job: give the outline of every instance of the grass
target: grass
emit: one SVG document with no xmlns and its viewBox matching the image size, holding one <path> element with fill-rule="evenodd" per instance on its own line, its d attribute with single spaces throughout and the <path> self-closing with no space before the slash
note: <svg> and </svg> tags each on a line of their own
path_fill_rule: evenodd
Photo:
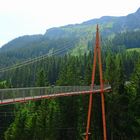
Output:
<svg viewBox="0 0 140 140">
<path fill-rule="evenodd" d="M 132 49 L 127 49 L 127 52 L 132 52 L 133 51 L 140 52 L 140 48 L 130 48 Z"/>
</svg>

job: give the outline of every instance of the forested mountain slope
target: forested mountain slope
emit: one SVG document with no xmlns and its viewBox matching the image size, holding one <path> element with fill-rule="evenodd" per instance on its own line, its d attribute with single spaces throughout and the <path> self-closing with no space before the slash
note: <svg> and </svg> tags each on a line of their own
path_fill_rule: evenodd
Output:
<svg viewBox="0 0 140 140">
<path fill-rule="evenodd" d="M 116 39 L 120 39 L 119 36 L 120 36 L 122 40 L 122 36 L 128 37 L 129 43 L 122 41 L 121 40 L 122 44 L 119 44 L 114 41 L 115 45 L 123 45 L 127 48 L 139 47 L 139 45 L 132 45 L 134 40 L 131 41 L 133 35 L 134 34 L 130 32 L 137 32 L 137 37 L 140 36 L 140 31 L 139 33 L 140 27 L 140 8 L 134 13 L 130 14 L 126 16 L 118 17 L 104 16 L 98 19 L 95 19 L 84 22 L 80 24 L 76 24 L 64 26 L 61 27 L 48 29 L 44 35 L 27 35 L 20 37 L 17 38 L 9 42 L 3 46 L 0 50 L 0 57 L 5 61 L 4 65 L 2 61 L 0 62 L 1 66 L 11 64 L 25 59 L 31 58 L 42 55 L 48 53 L 52 53 L 57 50 L 60 49 L 67 48 L 62 54 L 60 51 L 60 55 L 70 52 L 72 55 L 76 55 L 83 54 L 89 51 L 92 47 L 94 35 L 96 27 L 96 24 L 99 24 L 102 38 L 102 43 L 103 41 L 105 45 L 107 40 L 111 40 L 116 36 L 114 35 L 119 34 Z M 137 39 L 137 44 L 139 44 L 139 39 Z M 129 36 L 125 36 L 128 34 L 126 32 L 129 32 Z M 126 33 L 126 34 L 121 35 L 123 34 L 121 33 Z M 10 58 L 10 63 L 8 61 Z"/>
<path fill-rule="evenodd" d="M 37 86 L 41 87 L 46 86 L 58 86 L 91 85 L 91 77 L 93 61 L 93 50 L 90 51 L 93 45 L 96 24 L 99 23 L 101 35 L 102 51 L 103 76 L 104 80 L 109 82 L 112 88 L 111 93 L 105 93 L 106 112 L 107 134 L 107 140 L 140 140 L 140 110 L 139 112 L 140 105 L 140 52 L 135 49 L 140 47 L 140 33 L 139 29 L 140 9 L 135 13 L 124 17 L 105 17 L 88 21 L 81 24 L 64 26 L 64 27 L 50 29 L 43 35 L 26 36 L 18 38 L 10 42 L 0 50 L 0 68 L 29 58 L 34 57 L 48 53 L 51 54 L 57 50 L 61 50 L 58 56 L 50 56 L 42 60 L 20 68 L 16 68 L 0 73 L 0 88 L 21 87 L 28 87 Z M 88 103 L 89 95 L 84 96 L 70 97 L 64 97 L 50 100 L 32 101 L 27 103 L 4 106 L 0 106 L 0 125 L 1 123 L 0 136 L 0 140 L 81 140 L 86 129 L 86 124 L 88 108 Z M 101 102 L 100 94 L 93 94 L 93 107 L 90 131 L 91 135 L 90 136 L 91 140 L 103 140 L 102 125 Z M 99 85 L 99 73 L 97 70 L 95 77 L 95 84 Z M 73 55 L 67 54 L 68 48 L 72 48 L 70 52 Z M 88 51 L 90 53 L 84 53 Z"/>
<path fill-rule="evenodd" d="M 11 117 L 7 116 L 7 120 L 1 121 L 1 127 L 3 127 L 0 132 L 0 139 L 5 140 L 52 140 L 81 140 L 82 134 L 85 132 L 87 116 L 88 106 L 88 95 L 83 96 L 64 97 L 50 100 L 35 101 L 21 104 L 16 104 L 13 108 L 13 106 L 0 107 L 1 111 L 5 110 L 8 112 L 13 109 L 14 116 Z M 128 52 L 126 51 L 115 53 L 111 51 L 106 52 L 102 53 L 103 63 L 104 79 L 109 81 L 112 88 L 112 93 L 105 93 L 106 110 L 107 132 L 108 140 L 119 140 L 117 139 L 126 140 L 140 140 L 140 121 L 140 114 L 139 110 L 140 104 L 140 100 L 139 96 L 140 90 L 140 53 L 133 51 Z M 22 69 L 16 69 L 4 74 L 3 80 L 5 80 L 5 87 L 0 84 L 1 88 L 11 87 L 41 86 L 45 86 L 52 85 L 60 86 L 67 85 L 65 86 L 74 85 L 90 85 L 91 80 L 93 53 L 89 53 L 88 55 L 78 56 L 68 56 L 50 57 L 44 61 L 23 67 Z M 101 102 L 99 94 L 94 94 L 93 96 L 94 98 L 90 133 L 91 131 L 91 140 L 102 140 L 102 130 L 101 107 Z M 98 85 L 99 83 L 99 74 L 97 71 L 96 75 L 95 84 Z M 0 120 L 2 120 L 4 116 L 0 115 Z"/>
</svg>

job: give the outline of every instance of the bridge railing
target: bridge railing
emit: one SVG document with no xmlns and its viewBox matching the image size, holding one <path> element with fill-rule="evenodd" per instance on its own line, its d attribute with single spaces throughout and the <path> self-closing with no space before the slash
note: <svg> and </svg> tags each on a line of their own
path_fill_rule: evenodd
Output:
<svg viewBox="0 0 140 140">
<path fill-rule="evenodd" d="M 64 95 L 69 94 L 74 92 L 78 92 L 83 91 L 81 92 L 87 91 L 91 91 L 91 87 L 89 86 L 49 86 L 47 87 L 37 87 L 21 88 L 14 88 L 4 89 L 0 89 L 0 103 L 5 102 L 3 101 L 8 102 L 13 102 L 19 100 L 32 99 L 48 95 L 50 96 L 64 93 L 66 94 Z M 93 89 L 94 91 L 99 90 L 100 90 L 100 86 L 96 86 L 96 84 Z M 104 85 L 104 89 L 109 89 L 112 88 L 108 85 Z"/>
<path fill-rule="evenodd" d="M 80 91 L 89 91 L 90 89 L 90 87 L 88 86 L 50 86 L 48 87 L 38 87 L 22 88 L 14 88 L 4 89 L 0 89 L 0 102 L 4 101 L 2 100 L 11 99 L 16 100 L 18 98 L 23 98 L 34 97 L 38 96 L 49 95 L 56 94 L 73 92 Z"/>
</svg>

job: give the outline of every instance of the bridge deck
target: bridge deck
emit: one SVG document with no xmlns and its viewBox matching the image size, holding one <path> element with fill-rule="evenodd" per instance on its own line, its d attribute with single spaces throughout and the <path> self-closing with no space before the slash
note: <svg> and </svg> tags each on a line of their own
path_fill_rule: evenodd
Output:
<svg viewBox="0 0 140 140">
<path fill-rule="evenodd" d="M 0 89 L 0 105 L 9 104 L 17 102 L 25 102 L 31 100 L 39 100 L 45 98 L 53 98 L 65 96 L 70 96 L 84 94 L 97 93 L 101 92 L 100 87 L 98 86 L 96 86 L 91 90 L 90 86 L 52 86 L 48 87 L 39 87 L 21 88 L 14 88 L 4 89 Z M 105 85 L 104 88 L 104 92 L 106 92 L 110 91 L 111 87 L 109 85 Z"/>
</svg>

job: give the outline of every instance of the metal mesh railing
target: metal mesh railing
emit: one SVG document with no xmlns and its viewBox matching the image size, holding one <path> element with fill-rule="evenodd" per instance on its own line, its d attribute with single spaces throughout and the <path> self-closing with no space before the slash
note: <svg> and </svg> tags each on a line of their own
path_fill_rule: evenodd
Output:
<svg viewBox="0 0 140 140">
<path fill-rule="evenodd" d="M 60 94 L 59 95 L 63 93 L 64 95 L 64 92 L 66 96 L 74 92 L 78 92 L 81 93 L 79 92 L 91 91 L 91 87 L 89 86 L 50 86 L 46 87 L 37 87 L 21 88 L 14 88 L 4 89 L 0 89 L 0 103 L 9 102 L 13 102 L 19 100 L 34 99 L 39 98 L 43 96 L 56 96 L 54 95 Z M 94 86 L 93 90 L 99 90 L 100 88 L 100 86 Z M 108 85 L 104 86 L 105 89 L 109 89 L 112 88 Z"/>
<path fill-rule="evenodd" d="M 50 86 L 48 87 L 38 87 L 22 88 L 14 88 L 4 89 L 0 89 L 0 101 L 2 102 L 3 100 L 10 99 L 22 98 L 33 97 L 39 96 L 48 95 L 56 94 L 73 92 L 80 91 L 85 91 L 90 90 L 90 87 L 88 86 Z"/>
</svg>

